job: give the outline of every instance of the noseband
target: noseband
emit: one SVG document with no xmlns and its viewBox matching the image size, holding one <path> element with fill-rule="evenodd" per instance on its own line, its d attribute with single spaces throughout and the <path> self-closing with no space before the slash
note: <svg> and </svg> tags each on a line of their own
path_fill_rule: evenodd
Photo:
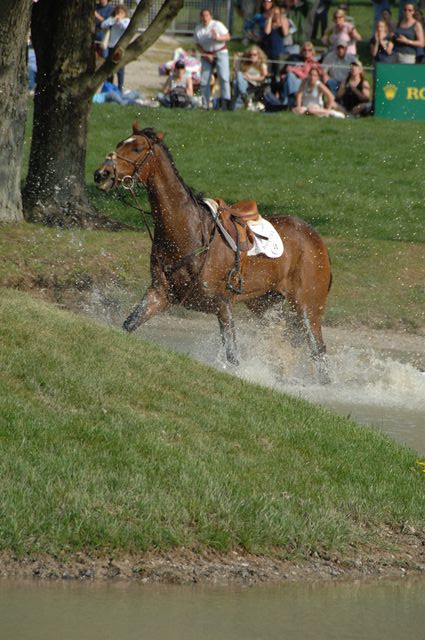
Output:
<svg viewBox="0 0 425 640">
<path fill-rule="evenodd" d="M 120 184 L 126 189 L 130 189 L 134 186 L 135 176 L 141 181 L 139 176 L 137 174 L 144 165 L 154 154 L 153 142 L 146 136 L 140 133 L 141 134 L 135 134 L 141 136 L 147 141 L 149 148 L 144 156 L 140 155 L 135 161 L 124 157 L 120 155 L 115 151 L 110 153 L 106 158 L 104 165 L 107 166 L 112 166 L 114 178 L 113 188 Z M 117 174 L 117 169 L 116 160 L 118 159 L 122 160 L 134 166 L 132 174 L 129 174 L 120 179 Z"/>
</svg>

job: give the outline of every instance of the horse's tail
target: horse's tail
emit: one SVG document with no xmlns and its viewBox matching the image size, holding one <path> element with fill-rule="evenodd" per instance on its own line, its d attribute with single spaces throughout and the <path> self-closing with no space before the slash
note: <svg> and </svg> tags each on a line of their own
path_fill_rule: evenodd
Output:
<svg viewBox="0 0 425 640">
<path fill-rule="evenodd" d="M 332 285 L 333 280 L 332 265 L 331 257 L 330 256 L 328 251 L 329 264 L 330 266 L 329 280 L 328 289 L 328 294 L 330 290 Z"/>
</svg>

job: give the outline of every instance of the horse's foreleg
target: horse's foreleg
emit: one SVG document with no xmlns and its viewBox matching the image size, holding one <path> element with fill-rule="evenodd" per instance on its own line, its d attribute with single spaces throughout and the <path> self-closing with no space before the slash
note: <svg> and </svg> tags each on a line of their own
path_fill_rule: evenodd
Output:
<svg viewBox="0 0 425 640">
<path fill-rule="evenodd" d="M 312 310 L 304 306 L 302 310 L 302 322 L 304 331 L 312 358 L 316 365 L 320 383 L 325 384 L 331 383 L 328 371 L 328 366 L 326 358 L 326 348 L 323 339 L 321 327 L 320 315 L 317 313 L 313 313 Z"/>
<path fill-rule="evenodd" d="M 219 305 L 217 313 L 222 341 L 225 348 L 226 356 L 227 360 L 232 364 L 239 365 L 239 361 L 237 353 L 236 341 L 234 324 L 232 310 L 232 306 L 230 302 L 224 302 Z"/>
<path fill-rule="evenodd" d="M 129 332 L 136 330 L 140 325 L 155 315 L 166 309 L 169 305 L 165 292 L 160 289 L 149 288 L 140 303 L 132 311 L 123 324 L 123 329 Z"/>
</svg>

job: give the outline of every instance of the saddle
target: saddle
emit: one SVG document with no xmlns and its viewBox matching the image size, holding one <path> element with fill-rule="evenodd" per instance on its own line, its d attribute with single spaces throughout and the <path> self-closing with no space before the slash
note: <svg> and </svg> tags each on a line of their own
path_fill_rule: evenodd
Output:
<svg viewBox="0 0 425 640">
<path fill-rule="evenodd" d="M 247 223 L 250 221 L 259 219 L 260 215 L 258 211 L 256 200 L 244 200 L 228 206 L 222 198 L 213 198 L 218 206 L 218 214 L 225 229 L 232 238 L 240 252 L 248 252 L 254 245 L 254 235 Z"/>
</svg>

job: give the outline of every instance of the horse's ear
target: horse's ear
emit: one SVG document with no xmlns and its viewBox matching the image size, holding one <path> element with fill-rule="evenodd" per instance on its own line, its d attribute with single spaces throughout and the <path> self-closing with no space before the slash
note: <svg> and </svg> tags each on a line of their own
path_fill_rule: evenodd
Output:
<svg viewBox="0 0 425 640">
<path fill-rule="evenodd" d="M 161 132 L 157 132 L 156 135 L 157 139 L 161 142 L 164 138 L 165 137 L 165 133 Z"/>
<path fill-rule="evenodd" d="M 139 123 L 136 119 L 134 122 L 133 120 L 132 127 L 133 133 L 135 134 L 141 131 Z"/>
</svg>

